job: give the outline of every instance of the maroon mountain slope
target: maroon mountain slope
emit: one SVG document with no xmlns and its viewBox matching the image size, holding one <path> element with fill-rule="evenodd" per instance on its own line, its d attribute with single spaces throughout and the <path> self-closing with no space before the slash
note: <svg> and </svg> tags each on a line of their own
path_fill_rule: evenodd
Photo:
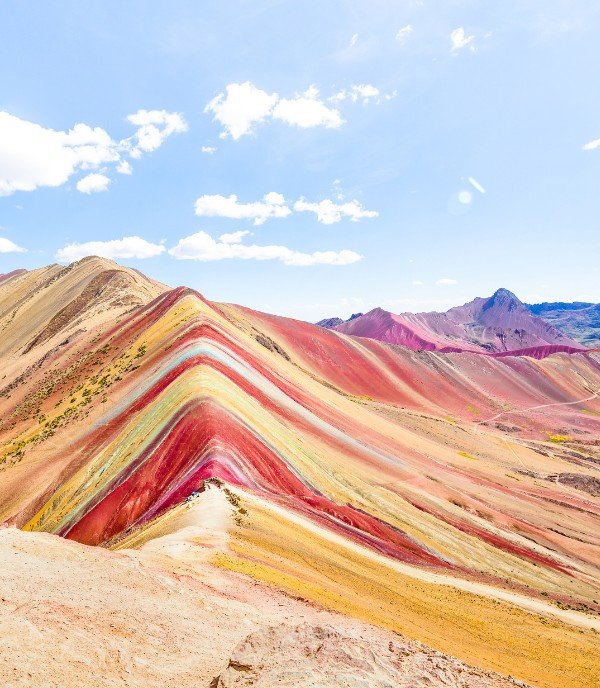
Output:
<svg viewBox="0 0 600 688">
<path fill-rule="evenodd" d="M 352 335 L 368 337 L 418 350 L 501 352 L 531 350 L 538 348 L 557 347 L 562 350 L 572 349 L 577 350 L 582 349 L 582 345 L 537 316 L 511 292 L 505 289 L 499 289 L 490 298 L 477 298 L 465 305 L 453 308 L 444 313 L 407 313 L 396 315 L 379 308 L 373 310 L 361 316 L 337 325 L 332 329 Z"/>
</svg>

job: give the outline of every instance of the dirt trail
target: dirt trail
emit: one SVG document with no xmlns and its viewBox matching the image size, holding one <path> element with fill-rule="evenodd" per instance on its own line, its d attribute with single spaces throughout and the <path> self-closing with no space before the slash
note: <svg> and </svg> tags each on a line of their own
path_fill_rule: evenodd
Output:
<svg viewBox="0 0 600 688">
<path fill-rule="evenodd" d="M 599 396 L 600 392 L 595 392 L 590 396 L 583 399 L 567 402 L 558 402 L 534 406 L 527 408 L 508 411 L 503 411 L 489 418 L 477 422 L 476 425 L 479 425 L 491 422 L 505 415 L 516 414 L 523 414 L 540 409 L 551 407 L 562 406 L 575 405 L 591 401 Z"/>
</svg>

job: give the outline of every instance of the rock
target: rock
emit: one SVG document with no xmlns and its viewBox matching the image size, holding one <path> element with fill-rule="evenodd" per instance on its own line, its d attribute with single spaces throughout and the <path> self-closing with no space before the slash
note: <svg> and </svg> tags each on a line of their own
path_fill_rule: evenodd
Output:
<svg viewBox="0 0 600 688">
<path fill-rule="evenodd" d="M 518 685 L 515 680 L 468 667 L 464 664 L 439 652 L 431 650 L 417 644 L 399 641 L 380 645 L 340 633 L 330 626 L 317 626 L 309 624 L 293 626 L 283 624 L 266 628 L 248 635 L 236 648 L 225 671 L 210 684 L 215 688 L 271 688 L 276 685 L 298 688 L 446 688 L 451 685 L 460 688 L 507 688 Z"/>
</svg>

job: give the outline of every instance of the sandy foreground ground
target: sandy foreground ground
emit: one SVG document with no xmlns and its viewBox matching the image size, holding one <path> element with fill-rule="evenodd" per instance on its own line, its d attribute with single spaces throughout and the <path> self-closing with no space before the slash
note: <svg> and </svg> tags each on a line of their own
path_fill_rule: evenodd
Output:
<svg viewBox="0 0 600 688">
<path fill-rule="evenodd" d="M 204 564 L 204 581 L 154 567 L 147 552 L 142 558 L 135 551 L 117 552 L 85 546 L 45 533 L 26 533 L 14 528 L 0 529 L 0 684 L 5 687 L 30 686 L 49 688 L 77 686 L 162 686 L 205 688 L 249 686 L 352 686 L 356 688 L 427 687 L 506 687 L 524 684 L 470 667 L 420 644 L 347 617 L 335 614 L 281 593 L 247 577 Z"/>
</svg>

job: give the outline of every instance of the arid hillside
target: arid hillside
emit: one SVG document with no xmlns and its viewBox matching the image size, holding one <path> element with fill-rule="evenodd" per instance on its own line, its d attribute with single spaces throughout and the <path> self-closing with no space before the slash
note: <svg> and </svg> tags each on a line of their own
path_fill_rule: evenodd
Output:
<svg viewBox="0 0 600 688">
<path fill-rule="evenodd" d="M 226 304 L 212 303 L 187 287 L 170 289 L 109 261 L 89 258 L 69 266 L 19 273 L 0 282 L 2 379 L 0 389 L 0 521 L 20 528 L 0 531 L 0 555 L 7 572 L 2 595 L 20 610 L 8 635 L 17 653 L 24 626 L 31 629 L 30 665 L 45 661 L 36 633 L 56 634 L 53 655 L 65 651 L 63 666 L 94 665 L 89 629 L 93 627 L 107 664 L 121 656 L 134 685 L 180 685 L 182 667 L 191 672 L 209 642 L 218 649 L 202 670 L 206 686 L 273 685 L 303 668 L 296 644 L 306 644 L 322 682 L 289 684 L 325 686 L 373 653 L 380 682 L 360 685 L 513 685 L 488 671 L 538 686 L 567 688 L 593 684 L 600 672 L 599 662 L 600 354 L 593 352 L 553 354 L 542 358 L 412 350 Z M 124 618 L 91 626 L 81 608 L 97 610 L 121 585 L 148 597 L 137 613 L 134 601 L 117 605 Z M 173 634 L 173 674 L 166 678 L 151 673 L 152 654 L 164 632 Z M 410 671 L 426 670 L 430 649 L 443 653 L 434 682 L 410 683 Z M 61 621 L 88 640 L 65 645 L 57 640 Z M 168 613 L 171 594 L 179 607 L 195 596 L 202 611 Z M 337 669 L 320 665 L 315 637 Z M 466 679 L 450 656 L 479 671 Z M 140 613 L 147 632 L 133 632 L 128 624 Z M 208 616 L 224 635 L 205 636 Z M 402 634 L 407 660 L 388 634 Z M 184 641 L 196 649 L 177 660 L 177 649 Z M 36 616 L 38 606 L 55 605 L 56 613 Z M 51 592 L 61 579 L 70 581 L 63 592 Z M 111 581 L 109 561 L 122 571 Z M 36 569 L 44 573 L 33 587 L 30 578 Z M 236 666 L 250 667 L 242 677 Z"/>
</svg>

